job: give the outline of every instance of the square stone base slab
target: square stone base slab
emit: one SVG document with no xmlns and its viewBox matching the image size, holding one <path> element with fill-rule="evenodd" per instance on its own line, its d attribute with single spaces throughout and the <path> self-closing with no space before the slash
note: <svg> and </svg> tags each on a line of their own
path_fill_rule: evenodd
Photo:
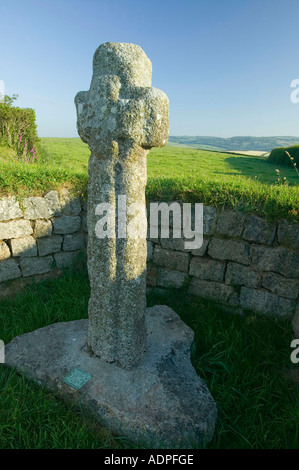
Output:
<svg viewBox="0 0 299 470">
<path fill-rule="evenodd" d="M 131 370 L 125 370 L 92 355 L 86 348 L 88 320 L 57 323 L 14 338 L 5 348 L 5 361 L 8 366 L 16 368 L 19 372 L 55 393 L 59 397 L 71 403 L 76 402 L 93 414 L 99 423 L 118 435 L 125 436 L 133 441 L 151 448 L 190 448 L 203 446 L 211 440 L 214 432 L 217 415 L 216 405 L 205 383 L 197 374 L 190 361 L 190 347 L 193 340 L 193 332 L 172 309 L 166 306 L 155 306 L 147 310 L 146 322 L 147 326 L 147 351 L 140 363 Z M 76 367 L 93 377 L 77 390 L 62 380 Z"/>
</svg>

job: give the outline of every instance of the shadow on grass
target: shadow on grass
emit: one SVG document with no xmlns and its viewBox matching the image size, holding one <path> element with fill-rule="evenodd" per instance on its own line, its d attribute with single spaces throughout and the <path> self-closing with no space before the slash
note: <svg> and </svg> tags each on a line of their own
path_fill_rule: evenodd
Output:
<svg viewBox="0 0 299 470">
<path fill-rule="evenodd" d="M 274 165 L 266 159 L 261 157 L 247 156 L 241 156 L 238 158 L 234 157 L 225 158 L 225 162 L 229 164 L 233 169 L 237 170 L 239 174 L 258 181 L 268 184 L 272 184 L 277 183 L 277 174 L 275 170 L 279 169 L 281 176 L 287 178 L 289 184 L 294 185 L 299 184 L 299 179 L 296 174 L 294 169 L 288 167 L 275 164 Z M 227 174 L 233 174 L 231 173 L 224 173 Z"/>
</svg>

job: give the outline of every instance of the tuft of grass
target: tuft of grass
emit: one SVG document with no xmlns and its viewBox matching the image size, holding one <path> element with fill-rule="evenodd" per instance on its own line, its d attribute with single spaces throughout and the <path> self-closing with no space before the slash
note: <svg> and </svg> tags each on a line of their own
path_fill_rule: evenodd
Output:
<svg viewBox="0 0 299 470">
<path fill-rule="evenodd" d="M 286 320 L 275 320 L 249 315 L 242 317 L 221 312 L 212 302 L 188 300 L 184 291 L 173 291 L 161 297 L 155 294 L 148 296 L 148 305 L 166 304 L 173 308 L 195 332 L 195 339 L 192 348 L 192 361 L 198 373 L 206 382 L 217 404 L 219 415 L 215 436 L 209 448 L 297 448 L 299 436 L 299 390 L 298 385 L 287 380 L 285 372 L 291 369 L 290 354 L 290 345 L 292 334 L 290 323 Z M 79 409 L 64 404 L 51 393 L 39 387 L 1 364 L 0 375 L 1 404 L 0 411 L 0 448 L 135 448 L 135 444 L 119 436 L 114 436 Z M 86 269 L 66 271 L 62 277 L 54 280 L 45 280 L 27 287 L 23 293 L 12 299 L 0 300 L 0 337 L 7 343 L 15 336 L 58 321 L 69 321 L 87 317 L 88 302 L 90 291 Z"/>
</svg>

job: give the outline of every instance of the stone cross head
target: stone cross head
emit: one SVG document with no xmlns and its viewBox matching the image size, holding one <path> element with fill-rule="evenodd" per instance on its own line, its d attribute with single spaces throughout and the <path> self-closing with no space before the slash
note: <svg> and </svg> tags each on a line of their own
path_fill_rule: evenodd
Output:
<svg viewBox="0 0 299 470">
<path fill-rule="evenodd" d="M 129 147 L 137 145 L 145 149 L 165 146 L 168 140 L 169 118 L 169 103 L 167 95 L 159 89 L 151 87 L 152 66 L 150 61 L 144 52 L 138 45 L 123 43 L 115 43 L 110 42 L 100 45 L 94 54 L 93 65 L 93 75 L 89 91 L 79 92 L 75 98 L 78 118 L 77 122 L 78 132 L 82 140 L 88 144 L 91 150 L 99 156 L 109 155 L 114 140 L 120 146 Z"/>
</svg>

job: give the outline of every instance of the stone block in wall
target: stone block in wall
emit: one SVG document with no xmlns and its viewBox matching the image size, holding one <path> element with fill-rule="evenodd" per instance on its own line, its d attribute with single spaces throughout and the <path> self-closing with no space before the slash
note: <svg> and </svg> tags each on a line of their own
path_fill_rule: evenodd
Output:
<svg viewBox="0 0 299 470">
<path fill-rule="evenodd" d="M 247 265 L 250 264 L 249 246 L 246 242 L 238 241 L 239 240 L 222 239 L 218 237 L 215 237 L 209 242 L 208 253 L 212 258 L 215 258 L 221 260 L 235 261 L 236 262 Z"/>
<path fill-rule="evenodd" d="M 26 237 L 15 239 L 11 239 L 10 243 L 11 247 L 12 255 L 16 257 L 28 257 L 37 256 L 37 250 L 36 241 L 32 236 L 28 236 Z"/>
<path fill-rule="evenodd" d="M 189 264 L 189 257 L 188 253 L 176 252 L 165 250 L 155 246 L 153 258 L 154 263 L 160 266 L 165 267 L 170 269 L 184 272 L 188 272 Z"/>
<path fill-rule="evenodd" d="M 54 190 L 52 190 L 45 195 L 44 198 L 48 206 L 48 208 L 51 214 L 51 216 L 60 216 L 61 214 L 61 207 L 60 205 L 58 192 Z"/>
<path fill-rule="evenodd" d="M 149 263 L 147 264 L 146 281 L 146 285 L 154 287 L 156 284 L 158 276 L 158 269 L 153 263 Z"/>
<path fill-rule="evenodd" d="M 263 287 L 280 296 L 289 298 L 290 299 L 297 299 L 299 294 L 299 280 L 295 279 L 289 279 L 284 277 L 276 273 L 270 272 L 265 274 L 262 284 Z"/>
<path fill-rule="evenodd" d="M 216 224 L 217 218 L 218 216 L 217 209 L 211 206 L 203 205 L 203 235 L 211 235 L 214 231 Z M 191 225 L 194 229 L 195 217 L 194 205 L 191 204 Z M 171 232 L 173 225 L 173 213 L 170 209 L 169 214 L 169 227 Z M 183 203 L 177 202 L 180 206 L 181 215 L 180 219 L 181 223 L 181 227 L 183 228 Z M 158 225 L 161 229 L 160 213 L 159 211 L 159 216 Z M 174 201 L 173 202 L 165 203 L 169 208 Z M 147 207 L 147 214 L 149 215 L 150 213 L 149 207 Z M 162 204 L 159 201 L 158 204 Z M 159 234 L 160 236 L 160 229 Z M 149 216 L 148 220 L 149 222 Z"/>
<path fill-rule="evenodd" d="M 205 238 L 203 238 L 203 243 L 201 247 L 201 248 L 196 249 L 191 251 L 191 254 L 195 256 L 204 256 L 206 254 L 209 242 L 209 239 Z"/>
<path fill-rule="evenodd" d="M 241 264 L 230 262 L 227 267 L 225 278 L 225 283 L 228 285 L 236 285 L 240 286 L 241 285 L 249 287 L 257 287 L 261 279 L 261 274 L 253 270 L 249 266 L 245 266 Z"/>
<path fill-rule="evenodd" d="M 252 263 L 255 269 L 262 271 L 273 271 L 282 274 L 287 277 L 292 278 L 299 278 L 299 253 L 297 252 L 291 251 L 283 247 L 266 247 L 254 245 L 251 248 L 251 255 Z"/>
<path fill-rule="evenodd" d="M 80 251 L 74 251 L 70 252 L 62 252 L 54 254 L 54 256 L 57 268 L 61 269 L 62 268 L 69 268 L 74 266 L 79 256 L 82 252 Z"/>
<path fill-rule="evenodd" d="M 82 233 L 76 233 L 72 234 L 69 234 L 64 236 L 63 245 L 62 244 L 63 251 L 70 251 L 83 250 L 85 245 L 84 240 L 84 234 Z"/>
<path fill-rule="evenodd" d="M 245 219 L 246 217 L 244 213 L 231 210 L 225 210 L 220 213 L 218 221 L 216 230 L 218 234 L 235 237 L 240 237 L 243 231 Z"/>
<path fill-rule="evenodd" d="M 148 261 L 152 260 L 153 256 L 153 243 L 151 241 L 147 241 L 147 261 Z"/>
<path fill-rule="evenodd" d="M 22 203 L 24 210 L 24 218 L 27 219 L 33 220 L 38 219 L 49 219 L 52 215 L 51 210 L 50 210 L 46 200 L 44 198 L 40 197 L 31 197 L 23 199 Z"/>
<path fill-rule="evenodd" d="M 19 238 L 24 237 L 33 233 L 33 229 L 32 228 L 29 220 L 19 219 L 20 220 L 15 220 L 8 222 L 0 222 L 0 239 L 5 240 L 15 238 Z"/>
<path fill-rule="evenodd" d="M 85 213 L 83 213 L 81 219 L 82 217 L 82 222 L 81 229 L 86 233 L 88 233 L 87 220 L 87 214 Z"/>
<path fill-rule="evenodd" d="M 67 215 L 59 217 L 53 219 L 52 224 L 53 222 L 53 230 L 54 234 L 68 234 L 73 233 L 79 230 L 81 225 L 81 218 L 78 216 L 72 216 Z"/>
<path fill-rule="evenodd" d="M 11 255 L 10 250 L 6 243 L 4 241 L 0 240 L 0 261 L 10 258 Z"/>
<path fill-rule="evenodd" d="M 37 219 L 34 223 L 34 229 L 33 234 L 35 238 L 37 238 L 48 237 L 52 235 L 52 224 L 51 220 L 47 220 Z"/>
<path fill-rule="evenodd" d="M 216 208 L 209 206 L 204 205 L 203 208 L 203 234 L 206 235 L 210 235 L 214 232 L 216 225 L 217 218 L 218 216 Z"/>
<path fill-rule="evenodd" d="M 181 288 L 184 284 L 184 283 L 188 276 L 184 273 L 177 271 L 170 270 L 163 268 L 159 268 L 157 282 L 157 286 L 167 288 Z"/>
<path fill-rule="evenodd" d="M 293 316 L 292 324 L 294 335 L 295 338 L 299 339 L 299 304 L 297 304 L 297 305 L 294 317 Z"/>
<path fill-rule="evenodd" d="M 253 289 L 252 288 L 242 287 L 240 295 L 240 303 L 242 308 L 253 312 L 265 315 L 269 317 L 292 317 L 295 311 L 296 303 L 294 300 L 286 299 L 272 293 L 266 291 Z"/>
<path fill-rule="evenodd" d="M 244 239 L 257 243 L 268 245 L 272 244 L 275 238 L 276 232 L 276 224 L 267 222 L 265 219 L 256 215 L 251 215 L 248 219 L 245 230 L 243 236 Z"/>
<path fill-rule="evenodd" d="M 182 238 L 172 238 L 172 231 L 170 234 L 171 238 L 161 238 L 161 245 L 163 249 L 170 250 L 180 251 L 185 252 L 183 251 L 188 252 L 192 250 L 187 249 L 186 251 L 185 248 L 185 240 Z"/>
<path fill-rule="evenodd" d="M 74 197 L 69 190 L 65 189 L 63 189 L 60 193 L 60 203 L 62 211 L 64 215 L 69 215 L 78 216 L 81 211 L 81 203 L 80 198 Z"/>
<path fill-rule="evenodd" d="M 60 235 L 51 235 L 53 236 L 41 238 L 37 240 L 38 250 L 39 256 L 44 256 L 58 252 L 62 249 L 61 248 L 63 237 Z"/>
<path fill-rule="evenodd" d="M 18 218 L 22 218 L 23 214 L 19 206 L 19 203 L 14 195 L 10 197 L 5 197 L 0 199 L 0 221 L 6 221 Z"/>
<path fill-rule="evenodd" d="M 207 281 L 193 278 L 190 284 L 188 291 L 189 294 L 211 300 L 218 303 L 227 304 L 231 306 L 239 306 L 239 301 L 238 296 L 232 287 L 221 283 Z"/>
<path fill-rule="evenodd" d="M 283 219 L 283 220 L 280 221 L 278 228 L 278 242 L 283 245 L 285 245 L 291 248 L 299 250 L 299 224 L 292 224 L 287 221 Z"/>
<path fill-rule="evenodd" d="M 20 259 L 20 266 L 22 273 L 24 277 L 42 274 L 49 272 L 51 270 L 53 261 L 53 257 L 51 256 L 48 256 L 44 257 L 24 258 Z"/>
<path fill-rule="evenodd" d="M 0 262 L 0 282 L 2 282 L 14 279 L 21 277 L 21 272 L 20 270 L 17 262 L 11 258 L 7 259 Z"/>
<path fill-rule="evenodd" d="M 222 282 L 224 278 L 225 269 L 226 267 L 225 263 L 206 258 L 199 257 L 195 257 L 191 259 L 190 265 L 189 274 L 196 277 L 200 279 L 214 281 L 218 282 Z"/>
<path fill-rule="evenodd" d="M 86 201 L 82 203 L 82 210 L 85 212 L 87 212 L 87 201 Z"/>
</svg>

